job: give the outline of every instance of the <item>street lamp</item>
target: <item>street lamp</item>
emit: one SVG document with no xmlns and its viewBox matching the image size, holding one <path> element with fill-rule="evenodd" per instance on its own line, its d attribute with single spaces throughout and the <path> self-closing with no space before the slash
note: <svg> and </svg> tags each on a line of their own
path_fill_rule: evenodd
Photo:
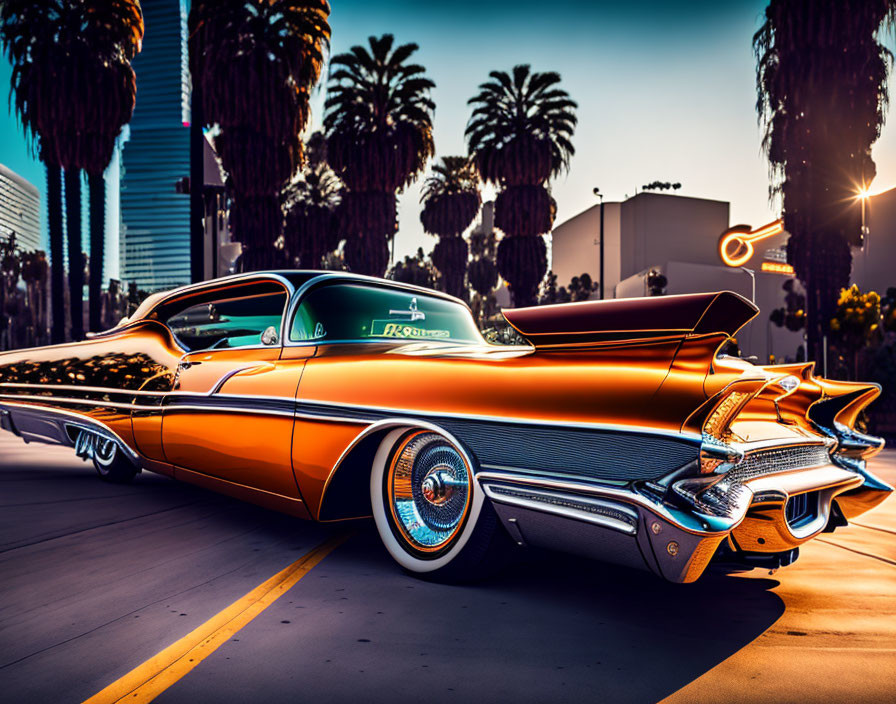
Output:
<svg viewBox="0 0 896 704">
<path fill-rule="evenodd" d="M 593 190 L 594 195 L 600 199 L 600 217 L 599 252 L 599 296 L 600 300 L 604 300 L 604 208 L 603 195 L 596 186 Z"/>
<path fill-rule="evenodd" d="M 868 234 L 866 230 L 866 203 L 871 195 L 871 193 L 867 185 L 863 184 L 862 188 L 858 191 L 856 196 L 861 204 L 861 224 L 862 244 L 863 250 L 867 251 L 868 244 L 867 239 Z"/>
</svg>

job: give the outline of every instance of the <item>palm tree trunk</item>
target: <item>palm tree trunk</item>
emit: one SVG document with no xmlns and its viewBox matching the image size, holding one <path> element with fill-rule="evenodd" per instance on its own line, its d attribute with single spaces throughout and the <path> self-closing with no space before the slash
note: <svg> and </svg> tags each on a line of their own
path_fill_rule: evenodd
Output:
<svg viewBox="0 0 896 704">
<path fill-rule="evenodd" d="M 102 173 L 97 174 L 89 173 L 88 176 L 90 219 L 90 245 L 89 288 L 89 331 L 98 332 L 102 329 L 102 294 L 105 234 L 105 183 Z"/>
<path fill-rule="evenodd" d="M 68 241 L 69 286 L 69 304 L 71 328 L 71 339 L 77 341 L 83 339 L 83 287 L 84 283 L 83 268 L 83 256 L 81 222 L 81 175 L 79 169 L 65 169 L 66 226 Z"/>
<path fill-rule="evenodd" d="M 51 309 L 52 317 L 51 344 L 59 344 L 65 341 L 64 269 L 63 253 L 64 241 L 62 214 L 62 203 L 61 170 L 58 165 L 47 164 L 47 197 L 51 276 Z"/>
</svg>

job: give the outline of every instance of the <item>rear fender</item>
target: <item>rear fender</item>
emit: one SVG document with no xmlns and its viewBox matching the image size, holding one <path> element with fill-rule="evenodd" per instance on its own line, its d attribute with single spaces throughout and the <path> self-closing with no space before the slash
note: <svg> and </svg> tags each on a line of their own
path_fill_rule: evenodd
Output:
<svg viewBox="0 0 896 704">
<path fill-rule="evenodd" d="M 362 430 L 339 458 L 324 487 L 318 512 L 318 521 L 330 521 L 370 517 L 372 513 L 369 489 L 371 472 L 376 454 L 386 436 L 392 431 L 398 428 L 410 430 L 419 429 L 439 433 L 464 450 L 474 463 L 475 458 L 468 448 L 454 436 L 442 428 L 429 422 L 407 418 L 382 419 Z"/>
</svg>

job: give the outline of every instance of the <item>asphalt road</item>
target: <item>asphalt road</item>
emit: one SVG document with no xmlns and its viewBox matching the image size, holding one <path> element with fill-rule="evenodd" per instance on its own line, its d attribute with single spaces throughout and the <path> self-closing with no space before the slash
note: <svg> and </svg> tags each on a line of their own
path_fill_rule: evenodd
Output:
<svg viewBox="0 0 896 704">
<path fill-rule="evenodd" d="M 373 525 L 321 526 L 286 517 L 144 472 L 127 488 L 105 484 L 67 449 L 25 444 L 7 433 L 0 433 L 0 702 L 82 702 L 182 638 L 330 537 L 348 532 L 351 536 L 286 592 L 185 675 L 168 683 L 155 701 L 168 703 L 277 701 L 342 702 L 593 702 L 718 701 L 895 701 L 896 692 L 896 499 L 891 499 L 856 526 L 805 547 L 800 562 L 773 575 L 709 576 L 694 585 L 669 585 L 650 575 L 552 554 L 529 554 L 488 582 L 474 586 L 443 586 L 419 581 L 400 572 L 380 546 Z M 896 453 L 885 453 L 877 468 L 890 482 L 896 480 Z"/>
</svg>

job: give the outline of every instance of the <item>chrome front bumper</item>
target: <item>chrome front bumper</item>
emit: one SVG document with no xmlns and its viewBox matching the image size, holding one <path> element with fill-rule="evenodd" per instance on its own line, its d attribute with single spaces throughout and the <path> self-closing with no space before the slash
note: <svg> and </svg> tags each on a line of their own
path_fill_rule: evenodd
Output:
<svg viewBox="0 0 896 704">
<path fill-rule="evenodd" d="M 836 511 L 849 518 L 867 504 L 876 505 L 893 490 L 865 470 L 847 469 L 828 462 L 805 469 L 782 463 L 783 470 L 758 471 L 755 457 L 727 482 L 719 482 L 712 498 L 705 491 L 688 499 L 688 491 L 671 491 L 677 477 L 669 483 L 635 482 L 615 487 L 573 477 L 559 477 L 525 471 L 487 469 L 477 472 L 477 480 L 513 539 L 520 545 L 564 551 L 630 567 L 649 570 L 673 583 L 694 582 L 705 570 L 723 542 L 728 550 L 745 554 L 789 552 L 826 529 Z M 788 501 L 799 496 L 802 514 L 788 516 Z M 752 451 L 768 452 L 767 445 Z M 744 456 L 750 458 L 749 447 Z"/>
<path fill-rule="evenodd" d="M 0 402 L 0 429 L 6 430 L 21 438 L 26 442 L 36 442 L 48 444 L 57 444 L 77 448 L 78 439 L 85 431 L 95 437 L 113 441 L 130 460 L 139 466 L 139 456 L 122 439 L 106 425 L 89 417 L 54 407 L 14 402 Z"/>
</svg>

